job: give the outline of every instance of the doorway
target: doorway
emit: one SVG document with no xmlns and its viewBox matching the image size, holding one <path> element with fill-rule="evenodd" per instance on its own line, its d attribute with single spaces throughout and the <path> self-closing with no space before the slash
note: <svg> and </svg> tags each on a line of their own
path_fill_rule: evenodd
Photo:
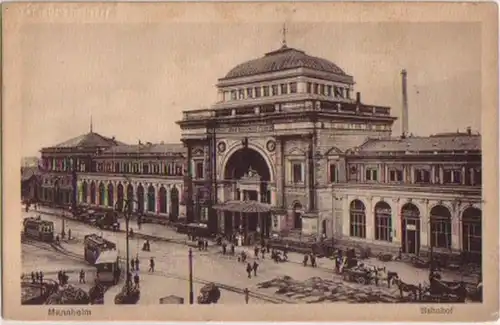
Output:
<svg viewBox="0 0 500 325">
<path fill-rule="evenodd" d="M 419 210 L 414 204 L 409 203 L 402 207 L 401 215 L 402 221 L 401 223 L 402 227 L 401 231 L 402 237 L 402 252 L 408 254 L 413 254 L 418 255 L 420 250 L 420 214 Z"/>
</svg>

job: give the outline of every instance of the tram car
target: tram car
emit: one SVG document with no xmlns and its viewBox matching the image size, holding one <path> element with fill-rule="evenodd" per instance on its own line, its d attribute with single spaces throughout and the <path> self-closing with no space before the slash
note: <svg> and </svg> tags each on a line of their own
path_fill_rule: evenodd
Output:
<svg viewBox="0 0 500 325">
<path fill-rule="evenodd" d="M 93 265 L 97 268 L 96 269 L 97 278 L 100 284 L 115 285 L 117 284 L 120 278 L 121 270 L 119 262 L 118 252 L 114 249 L 101 252 L 101 253 Z"/>
<path fill-rule="evenodd" d="M 108 211 L 101 214 L 97 214 L 96 216 L 96 220 L 95 224 L 98 228 L 102 229 L 106 229 L 115 231 L 119 231 L 120 229 L 120 224 L 118 220 L 118 216 L 116 212 L 112 211 Z"/>
<path fill-rule="evenodd" d="M 92 234 L 84 236 L 84 258 L 89 264 L 94 265 L 95 263 L 103 252 L 111 250 L 116 250 L 116 244 L 112 242 L 107 240 L 96 234 Z"/>
<path fill-rule="evenodd" d="M 23 222 L 23 227 L 24 235 L 41 241 L 48 242 L 52 242 L 54 239 L 54 223 L 51 221 L 43 220 L 36 218 L 25 218 Z"/>
</svg>

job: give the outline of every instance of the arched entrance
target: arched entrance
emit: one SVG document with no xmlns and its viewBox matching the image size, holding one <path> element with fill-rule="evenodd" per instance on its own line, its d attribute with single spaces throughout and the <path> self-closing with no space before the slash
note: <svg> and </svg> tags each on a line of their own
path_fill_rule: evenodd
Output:
<svg viewBox="0 0 500 325">
<path fill-rule="evenodd" d="M 298 202 L 294 204 L 293 209 L 293 217 L 294 215 L 293 224 L 293 228 L 296 229 L 302 229 L 302 213 L 303 213 L 302 209 L 302 205 Z"/>
<path fill-rule="evenodd" d="M 144 188 L 141 183 L 137 188 L 137 212 L 140 213 L 144 213 Z"/>
<path fill-rule="evenodd" d="M 103 183 L 101 182 L 100 181 L 99 188 L 99 204 L 100 206 L 104 206 L 105 196 L 105 187 Z"/>
<path fill-rule="evenodd" d="M 402 237 L 402 252 L 410 254 L 418 254 L 420 249 L 420 212 L 417 206 L 411 203 L 407 203 L 402 207 L 401 212 L 401 223 L 402 227 L 401 231 Z"/>
<path fill-rule="evenodd" d="M 167 192 L 164 186 L 161 186 L 159 192 L 159 209 L 160 213 L 165 214 L 167 213 Z"/>
<path fill-rule="evenodd" d="M 350 237 L 366 238 L 366 207 L 362 201 L 356 199 L 351 202 L 350 207 Z"/>
<path fill-rule="evenodd" d="M 170 217 L 172 221 L 174 221 L 178 219 L 179 211 L 179 193 L 178 189 L 174 186 L 171 190 L 170 199 L 171 208 Z"/>
<path fill-rule="evenodd" d="M 92 204 L 96 204 L 96 185 L 94 181 L 92 181 L 90 187 L 90 203 Z"/>
<path fill-rule="evenodd" d="M 108 197 L 107 201 L 107 205 L 110 207 L 114 207 L 114 188 L 112 183 L 109 183 L 108 186 L 107 197 Z"/>
<path fill-rule="evenodd" d="M 122 184 L 120 182 L 117 187 L 117 207 L 119 211 L 123 211 L 124 203 L 124 188 Z"/>
<path fill-rule="evenodd" d="M 88 185 L 86 181 L 83 181 L 82 186 L 82 201 L 83 203 L 87 203 L 88 193 Z"/>
<path fill-rule="evenodd" d="M 147 208 L 148 212 L 155 212 L 155 200 L 156 202 L 155 193 L 155 189 L 153 185 L 150 185 L 148 188 L 148 204 Z"/>
<path fill-rule="evenodd" d="M 378 202 L 375 206 L 375 211 L 374 209 L 375 217 L 375 238 L 376 240 L 392 242 L 392 210 L 389 204 L 385 202 Z"/>
<path fill-rule="evenodd" d="M 481 263 L 482 241 L 482 212 L 480 209 L 473 207 L 469 207 L 463 212 L 462 217 L 462 249 L 466 254 L 469 262 Z"/>
<path fill-rule="evenodd" d="M 431 242 L 430 240 L 431 247 L 442 248 L 451 248 L 452 235 L 451 214 L 447 207 L 441 205 L 437 205 L 432 208 L 430 212 L 430 230 Z"/>
</svg>

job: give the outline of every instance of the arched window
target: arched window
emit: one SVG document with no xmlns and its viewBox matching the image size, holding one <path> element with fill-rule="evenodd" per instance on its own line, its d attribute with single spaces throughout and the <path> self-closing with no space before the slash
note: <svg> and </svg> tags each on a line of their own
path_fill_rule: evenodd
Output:
<svg viewBox="0 0 500 325">
<path fill-rule="evenodd" d="M 392 213 L 391 208 L 389 204 L 385 202 L 378 202 L 375 206 L 375 239 L 378 240 L 392 242 Z"/>
<path fill-rule="evenodd" d="M 92 181 L 90 187 L 90 203 L 92 204 L 96 204 L 96 185 L 94 181 Z"/>
<path fill-rule="evenodd" d="M 419 254 L 420 246 L 420 212 L 417 206 L 411 203 L 406 203 L 401 209 L 401 224 L 402 246 L 402 250 L 404 253 L 415 254 Z"/>
<path fill-rule="evenodd" d="M 114 188 L 112 183 L 110 182 L 108 185 L 108 191 L 107 195 L 108 195 L 107 203 L 109 207 L 114 207 Z"/>
<path fill-rule="evenodd" d="M 430 225 L 431 247 L 447 248 L 451 247 L 452 236 L 451 215 L 450 211 L 445 207 L 441 205 L 437 205 L 431 209 L 430 214 Z"/>
<path fill-rule="evenodd" d="M 170 198 L 171 210 L 170 210 L 171 217 L 174 221 L 175 220 L 178 218 L 179 210 L 179 193 L 178 189 L 174 186 L 171 191 Z"/>
<path fill-rule="evenodd" d="M 83 181 L 82 186 L 82 201 L 83 203 L 87 203 L 88 191 L 88 186 L 86 181 Z"/>
<path fill-rule="evenodd" d="M 353 200 L 350 205 L 350 236 L 353 237 L 366 238 L 366 219 L 365 206 L 362 201 L 358 200 Z"/>
<path fill-rule="evenodd" d="M 144 211 L 144 189 L 142 185 L 143 184 L 140 184 L 137 189 L 137 202 L 138 200 L 137 206 L 137 210 L 139 213 L 143 213 Z"/>
<path fill-rule="evenodd" d="M 469 207 L 463 212 L 462 217 L 462 236 L 463 238 L 462 243 L 462 247 L 463 251 L 468 253 L 468 257 L 471 262 L 481 262 L 482 240 L 482 212 L 479 208 Z"/>
<path fill-rule="evenodd" d="M 105 196 L 105 187 L 103 183 L 101 182 L 99 185 L 99 204 L 100 206 L 104 206 Z"/>
<path fill-rule="evenodd" d="M 159 207 L 160 213 L 165 214 L 167 213 L 167 192 L 165 188 L 166 187 L 161 186 L 159 192 L 159 203 L 160 201 Z"/>
<path fill-rule="evenodd" d="M 150 185 L 148 188 L 148 206 L 147 208 L 148 212 L 155 212 L 155 201 L 156 203 L 155 194 L 155 189 L 153 185 Z"/>
<path fill-rule="evenodd" d="M 123 211 L 124 203 L 124 188 L 122 184 L 120 182 L 117 187 L 117 208 L 119 211 Z"/>
<path fill-rule="evenodd" d="M 131 213 L 133 212 L 134 204 L 133 200 L 134 196 L 134 190 L 132 185 L 130 184 L 128 184 L 127 187 L 127 193 L 128 209 L 129 211 L 127 212 Z"/>
</svg>

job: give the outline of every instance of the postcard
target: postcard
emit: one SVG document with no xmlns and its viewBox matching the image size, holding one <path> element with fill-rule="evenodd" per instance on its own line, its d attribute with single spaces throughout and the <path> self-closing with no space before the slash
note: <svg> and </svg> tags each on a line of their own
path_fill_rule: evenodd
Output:
<svg viewBox="0 0 500 325">
<path fill-rule="evenodd" d="M 23 3 L 3 3 L 3 143 L 3 295 L 5 318 L 17 320 L 212 321 L 476 321 L 498 320 L 498 11 L 494 3 L 303 2 L 91 3 Z"/>
</svg>

